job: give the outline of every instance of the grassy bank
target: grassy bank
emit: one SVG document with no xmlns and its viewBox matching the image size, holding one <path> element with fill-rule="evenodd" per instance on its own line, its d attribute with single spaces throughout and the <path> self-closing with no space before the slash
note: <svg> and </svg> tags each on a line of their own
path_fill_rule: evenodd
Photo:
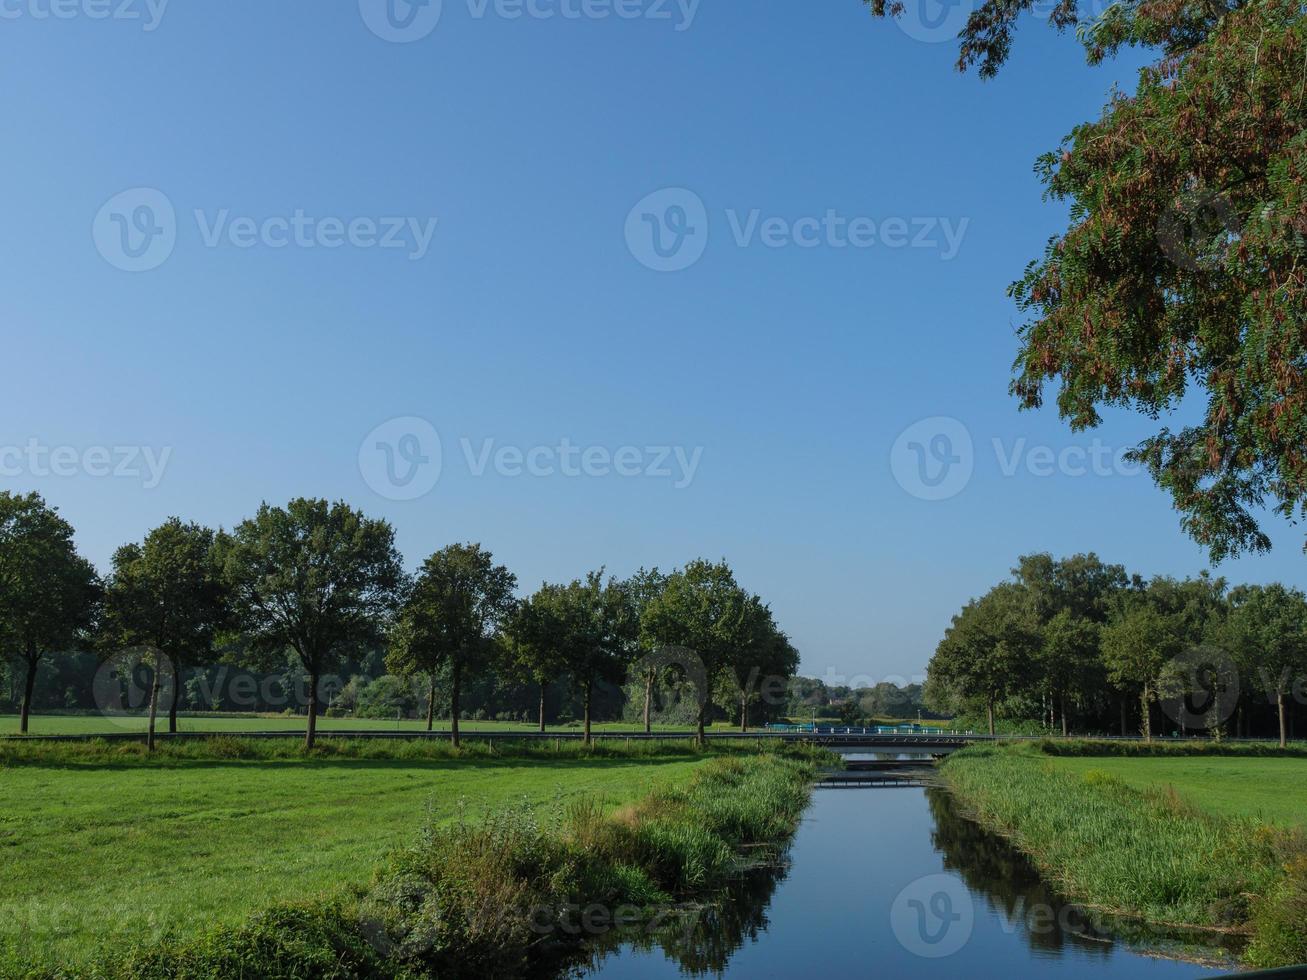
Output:
<svg viewBox="0 0 1307 980">
<path fill-rule="evenodd" d="M 254 910 L 292 899 L 337 893 L 367 882 L 384 855 L 407 841 L 425 818 L 437 824 L 457 819 L 461 799 L 480 807 L 520 806 L 550 810 L 574 800 L 599 797 L 616 805 L 661 787 L 685 783 L 705 758 L 683 744 L 601 745 L 588 752 L 580 745 L 470 748 L 456 754 L 448 745 L 423 742 L 333 742 L 306 760 L 295 744 L 219 740 L 170 745 L 148 758 L 140 746 L 103 743 L 6 745 L 0 752 L 0 864 L 0 947 L 28 962 L 34 955 L 77 962 L 101 944 L 139 944 L 166 934 L 185 938 L 215 924 L 235 926 Z"/>
<path fill-rule="evenodd" d="M 547 810 L 527 804 L 502 805 L 483 814 L 459 810 L 451 821 L 433 812 L 415 841 L 390 853 L 366 885 L 292 905 L 278 904 L 235 925 L 212 927 L 204 935 L 116 945 L 71 974 L 104 977 L 338 977 L 438 975 L 520 975 L 574 945 L 576 909 L 596 907 L 640 921 L 688 899 L 708 896 L 743 868 L 769 854 L 791 834 L 807 801 L 813 768 L 808 761 L 767 753 L 715 758 L 701 763 L 690 780 L 659 778 L 642 762 L 646 792 L 614 806 L 611 797 L 573 794 Z M 16 957 L 7 963 L 10 972 L 22 972 Z M 299 846 L 311 850 L 316 842 L 308 835 Z M 374 813 L 370 804 L 359 808 L 367 819 Z"/>
<path fill-rule="evenodd" d="M 1010 838 L 1067 897 L 1091 907 L 1160 924 L 1247 933 L 1252 937 L 1247 956 L 1253 966 L 1277 966 L 1307 961 L 1307 844 L 1298 830 L 1284 823 L 1205 808 L 1166 785 L 1162 777 L 1131 785 L 1110 769 L 1131 762 L 1173 767 L 1187 760 L 1169 747 L 1152 759 L 1115 755 L 1092 762 L 1082 751 L 1051 759 L 1038 744 L 972 747 L 949 758 L 941 773 L 965 808 L 986 826 Z M 1239 772 L 1240 765 L 1259 766 L 1268 761 L 1250 752 L 1247 759 L 1203 757 L 1212 784 Z M 1301 798 L 1301 776 L 1297 774 L 1291 796 Z M 1286 781 L 1294 778 L 1283 768 L 1277 774 Z M 1284 759 L 1282 763 L 1306 765 L 1301 759 Z"/>
<path fill-rule="evenodd" d="M 29 735 L 83 735 L 146 731 L 149 719 L 143 715 L 104 715 L 97 713 L 32 715 L 29 722 Z M 240 733 L 274 731 L 303 732 L 307 721 L 303 715 L 265 714 L 196 713 L 179 716 L 178 729 L 182 732 Z M 319 731 L 382 731 L 421 734 L 426 730 L 425 719 L 378 719 L 320 716 L 317 723 Z M 520 731 L 526 733 L 539 731 L 535 723 L 461 720 L 459 728 L 464 732 L 491 731 Z M 599 732 L 633 732 L 642 730 L 642 724 L 629 722 L 598 722 L 592 727 Z M 18 715 L 0 714 L 0 735 L 17 735 L 19 731 Z M 581 730 L 580 721 L 546 726 L 549 732 L 577 732 Z M 652 725 L 654 732 L 688 732 L 694 730 L 691 725 Z M 448 719 L 436 721 L 435 730 L 448 733 Z M 732 731 L 734 726 L 718 722 L 715 731 Z M 162 717 L 157 723 L 159 730 L 167 730 L 167 717 Z"/>
</svg>

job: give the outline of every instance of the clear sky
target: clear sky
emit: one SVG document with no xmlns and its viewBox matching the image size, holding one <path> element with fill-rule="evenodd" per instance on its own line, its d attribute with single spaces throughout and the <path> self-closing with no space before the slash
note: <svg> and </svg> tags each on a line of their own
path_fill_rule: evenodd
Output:
<svg viewBox="0 0 1307 980">
<path fill-rule="evenodd" d="M 5 153 L 0 156 L 5 367 L 0 433 L 0 487 L 43 492 L 77 526 L 79 545 L 97 564 L 171 514 L 228 527 L 259 505 L 305 494 L 345 499 L 393 523 L 409 564 L 451 541 L 480 540 L 516 572 L 525 590 L 605 564 L 615 573 L 725 555 L 745 585 L 765 596 L 803 653 L 804 672 L 833 679 L 920 675 L 951 614 L 1031 550 L 1094 551 L 1144 573 L 1192 574 L 1206 566 L 1159 490 L 1105 458 L 1147 431 L 1139 419 L 1113 416 L 1097 434 L 1072 435 L 1051 411 L 1020 415 L 1006 392 L 1017 313 L 1003 292 L 1066 216 L 1042 196 L 1031 165 L 1077 122 L 1097 115 L 1113 83 L 1131 89 L 1138 57 L 1090 70 L 1074 40 L 1030 19 L 1008 68 L 992 83 L 952 71 L 957 9 L 914 10 L 904 26 L 872 20 L 858 1 L 452 0 L 411 8 L 402 0 L 223 0 L 6 0 L 0 8 Z M 1275 553 L 1223 566 L 1232 579 L 1307 584 L 1297 531 L 1272 518 Z"/>
</svg>

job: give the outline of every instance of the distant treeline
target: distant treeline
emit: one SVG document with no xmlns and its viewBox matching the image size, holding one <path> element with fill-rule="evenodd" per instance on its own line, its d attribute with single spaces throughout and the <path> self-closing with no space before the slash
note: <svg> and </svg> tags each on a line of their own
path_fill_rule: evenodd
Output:
<svg viewBox="0 0 1307 980">
<path fill-rule="evenodd" d="M 456 745 L 461 718 L 560 720 L 582 719 L 588 739 L 595 718 L 631 716 L 633 703 L 646 730 L 660 716 L 696 723 L 700 735 L 713 716 L 727 714 L 744 726 L 782 712 L 799 656 L 762 598 L 740 587 L 727 563 L 696 560 L 668 573 L 643 569 L 624 580 L 600 568 L 567 583 L 545 583 L 524 599 L 517 594 L 517 577 L 478 544 L 451 544 L 429 556 L 414 575 L 404 571 L 389 522 L 368 517 L 345 503 L 299 498 L 280 508 L 265 504 L 229 532 L 171 518 L 137 542 L 122 545 L 104 577 L 75 550 L 72 526 L 38 495 L 0 492 L 0 658 L 6 665 L 5 699 L 19 707 L 22 732 L 33 708 L 92 708 L 109 713 L 148 708 L 150 747 L 157 714 L 167 713 L 173 731 L 178 710 L 304 711 L 309 748 L 320 710 L 394 718 L 424 710 L 430 728 L 438 714 L 448 717 Z"/>
<path fill-rule="evenodd" d="M 1011 578 L 969 603 L 954 618 L 929 665 L 925 696 L 932 708 L 995 729 L 1055 730 L 1085 733 L 1198 734 L 1292 737 L 1307 698 L 1307 599 L 1301 591 L 1278 584 L 1233 586 L 1204 572 L 1196 578 L 1155 577 L 1149 580 L 1090 554 L 1059 559 L 1040 553 L 1020 558 Z"/>
</svg>

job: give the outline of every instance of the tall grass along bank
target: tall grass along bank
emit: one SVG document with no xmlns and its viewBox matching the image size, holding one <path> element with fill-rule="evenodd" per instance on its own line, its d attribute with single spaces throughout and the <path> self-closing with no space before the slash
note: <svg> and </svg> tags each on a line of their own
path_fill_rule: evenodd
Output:
<svg viewBox="0 0 1307 980">
<path fill-rule="evenodd" d="M 1036 745 L 980 745 L 952 755 L 941 769 L 945 782 L 961 803 L 980 823 L 1012 840 L 1068 898 L 1109 913 L 1142 919 L 1154 924 L 1243 933 L 1252 937 L 1245 955 L 1250 965 L 1265 967 L 1307 962 L 1307 845 L 1300 831 L 1247 818 L 1221 816 L 1202 811 L 1165 788 L 1136 789 L 1100 769 L 1077 774 L 1056 769 Z"/>
<path fill-rule="evenodd" d="M 593 799 L 574 800 L 549 817 L 527 807 L 510 807 L 480 815 L 466 810 L 451 823 L 428 822 L 412 844 L 390 855 L 367 887 L 329 898 L 265 910 L 236 928 L 218 929 L 191 940 L 152 942 L 127 949 L 106 950 L 76 971 L 32 971 L 13 961 L 3 965 L 6 975 L 112 978 L 333 977 L 520 976 L 575 955 L 586 936 L 657 921 L 708 899 L 741 872 L 779 857 L 808 801 L 815 768 L 811 754 L 757 752 L 710 759 L 683 786 L 659 789 L 617 809 Z"/>
</svg>

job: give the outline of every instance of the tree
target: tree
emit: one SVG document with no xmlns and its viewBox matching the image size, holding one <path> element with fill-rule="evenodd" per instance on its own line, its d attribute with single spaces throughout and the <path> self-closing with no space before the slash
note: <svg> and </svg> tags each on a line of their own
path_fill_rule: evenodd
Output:
<svg viewBox="0 0 1307 980">
<path fill-rule="evenodd" d="M 953 620 L 931 661 L 928 670 L 934 703 L 938 703 L 940 691 L 947 691 L 954 697 L 980 702 L 986 712 L 989 735 L 996 735 L 995 712 L 998 703 L 1018 691 L 1032 673 L 1040 643 L 1037 621 L 1027 590 L 1014 583 L 1006 582 L 997 586 L 980 598 L 969 603 Z"/>
<path fill-rule="evenodd" d="M 662 593 L 649 602 L 641 621 L 641 630 L 648 643 L 686 648 L 693 651 L 703 665 L 706 689 L 700 692 L 696 724 L 698 743 L 704 744 L 706 717 L 714 684 L 735 653 L 748 644 L 751 638 L 747 613 L 748 596 L 739 586 L 725 561 L 713 563 L 700 559 L 669 575 Z"/>
<path fill-rule="evenodd" d="M 37 494 L 19 495 L 0 490 L 0 641 L 7 657 L 26 668 L 20 719 L 20 732 L 26 735 L 38 670 L 43 657 L 80 639 L 94 622 L 100 587 L 95 568 L 75 551 L 73 527 Z"/>
<path fill-rule="evenodd" d="M 487 662 L 493 655 L 498 631 L 507 623 L 515 607 L 516 577 L 504 566 L 495 564 L 491 553 L 477 544 L 452 544 L 426 559 L 402 608 L 392 635 L 387 665 L 397 673 L 410 675 L 421 672 L 433 675 L 427 719 L 431 722 L 435 673 L 446 668 L 449 674 L 452 742 L 460 746 L 459 720 L 461 687 L 466 672 Z"/>
<path fill-rule="evenodd" d="M 561 651 L 566 640 L 565 625 L 556 613 L 563 608 L 555 594 L 560 586 L 545 584 L 534 595 L 519 604 L 505 627 L 501 663 L 506 674 L 523 682 L 539 686 L 538 725 L 541 734 L 546 730 L 546 695 L 549 684 L 557 680 L 565 667 Z"/>
<path fill-rule="evenodd" d="M 604 579 L 604 570 L 600 569 L 565 586 L 542 589 L 538 595 L 549 634 L 556 643 L 561 664 L 572 677 L 582 693 L 584 738 L 587 745 L 592 742 L 592 705 L 594 688 L 597 683 L 619 681 L 623 675 L 628 657 L 634 648 L 636 629 L 628 596 L 616 578 Z"/>
<path fill-rule="evenodd" d="M 791 677 L 798 667 L 799 655 L 785 634 L 779 630 L 769 607 L 757 595 L 751 595 L 744 608 L 743 641 L 732 652 L 722 673 L 720 684 L 724 698 L 738 709 L 741 733 L 747 732 L 750 704 L 757 700 L 761 684 L 766 680 Z"/>
<path fill-rule="evenodd" d="M 1102 629 L 1102 650 L 1109 677 L 1122 687 L 1131 686 L 1139 690 L 1141 709 L 1141 732 L 1147 741 L 1152 741 L 1151 706 L 1165 683 L 1169 666 L 1186 646 L 1176 615 L 1161 612 L 1156 597 L 1145 593 L 1131 598 L 1109 624 Z"/>
<path fill-rule="evenodd" d="M 1067 696 L 1074 698 L 1091 689 L 1100 673 L 1100 625 L 1063 608 L 1042 626 L 1039 664 L 1051 697 L 1059 709 L 1063 736 L 1069 735 Z"/>
<path fill-rule="evenodd" d="M 642 568 L 623 583 L 623 588 L 627 591 L 637 623 L 642 620 L 647 607 L 665 588 L 667 577 L 656 568 L 649 570 Z M 651 734 L 651 716 L 654 688 L 663 669 L 654 656 L 654 648 L 645 635 L 637 630 L 638 642 L 643 656 L 639 664 L 638 679 L 643 684 L 643 704 L 642 717 L 644 733 Z"/>
<path fill-rule="evenodd" d="M 1307 599 L 1301 591 L 1274 584 L 1267 586 L 1240 586 L 1231 593 L 1231 610 L 1225 630 L 1226 641 L 1237 655 L 1246 676 L 1255 676 L 1261 689 L 1276 702 L 1279 727 L 1279 743 L 1282 748 L 1287 745 L 1286 699 L 1296 678 L 1307 670 Z"/>
<path fill-rule="evenodd" d="M 122 546 L 113 556 L 113 569 L 105 588 L 103 639 L 115 648 L 140 647 L 150 652 L 153 662 L 147 744 L 153 751 L 159 695 L 167 661 L 171 675 L 171 700 L 169 710 L 169 732 L 177 732 L 177 709 L 181 686 L 180 672 L 185 666 L 199 664 L 211 650 L 216 632 L 222 627 L 226 611 L 226 595 L 214 554 L 215 535 L 212 530 L 173 517 L 147 535 L 142 543 Z"/>
<path fill-rule="evenodd" d="M 1160 49 L 1160 60 L 1141 71 L 1135 94 L 1114 94 L 1099 120 L 1079 125 L 1036 165 L 1052 199 L 1069 202 L 1070 224 L 1008 290 L 1024 314 L 1011 391 L 1026 410 L 1042 406 L 1046 387 L 1055 383 L 1058 411 L 1076 431 L 1099 425 L 1101 408 L 1128 408 L 1155 420 L 1189 400 L 1206 399 L 1202 420 L 1182 427 L 1159 426 L 1133 453 L 1174 501 L 1186 533 L 1208 548 L 1213 560 L 1271 547 L 1255 513 L 1266 504 L 1290 520 L 1307 516 L 1307 336 L 1307 266 L 1302 261 L 1307 195 L 1298 176 L 1307 164 L 1307 106 L 1299 96 L 1307 19 L 1293 0 L 1205 0 L 1189 3 L 1124 0 L 1078 28 L 1092 62 L 1104 59 L 1126 44 Z M 1014 23 L 1034 0 L 985 0 L 963 30 L 959 68 L 979 64 L 982 77 L 994 74 L 1009 54 Z M 1058 28 L 1077 23 L 1079 0 L 1060 0 L 1050 19 Z M 897 0 L 868 0 L 881 15 L 902 11 Z"/>
<path fill-rule="evenodd" d="M 403 590 L 404 574 L 389 523 L 368 518 L 345 503 L 297 497 L 284 508 L 263 504 L 254 517 L 239 524 L 230 535 L 220 535 L 217 546 L 223 580 L 229 589 L 235 621 L 255 657 L 266 660 L 292 651 L 308 678 L 306 748 L 311 750 L 315 741 L 320 679 L 350 652 L 381 640 Z"/>
</svg>

